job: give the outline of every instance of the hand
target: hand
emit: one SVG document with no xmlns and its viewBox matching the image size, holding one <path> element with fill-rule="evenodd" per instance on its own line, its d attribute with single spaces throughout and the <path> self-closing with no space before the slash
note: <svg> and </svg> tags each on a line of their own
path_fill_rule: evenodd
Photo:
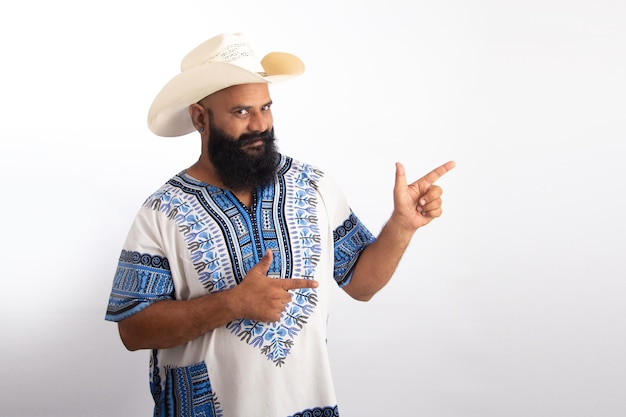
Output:
<svg viewBox="0 0 626 417">
<path fill-rule="evenodd" d="M 455 163 L 452 160 L 435 169 L 411 184 L 407 184 L 405 169 L 401 163 L 396 163 L 396 175 L 394 189 L 394 216 L 401 220 L 405 227 L 414 230 L 429 223 L 433 219 L 440 216 L 442 212 L 442 199 L 441 201 L 442 189 L 438 186 L 433 184 L 436 180 L 455 167 Z"/>
<path fill-rule="evenodd" d="M 278 279 L 266 277 L 273 258 L 272 250 L 267 250 L 261 261 L 248 272 L 240 284 L 233 289 L 235 300 L 242 318 L 263 322 L 274 322 L 279 320 L 281 315 L 292 298 L 290 290 L 301 288 L 315 288 L 319 285 L 317 281 L 305 279 Z"/>
</svg>

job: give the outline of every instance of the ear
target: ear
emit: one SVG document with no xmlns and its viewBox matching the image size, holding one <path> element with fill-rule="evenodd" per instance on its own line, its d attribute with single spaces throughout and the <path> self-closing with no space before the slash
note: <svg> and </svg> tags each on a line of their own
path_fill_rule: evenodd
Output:
<svg viewBox="0 0 626 417">
<path fill-rule="evenodd" d="M 195 103 L 189 106 L 189 113 L 193 124 L 196 129 L 201 132 L 208 131 L 208 127 L 209 123 L 204 107 L 197 103 Z"/>
</svg>

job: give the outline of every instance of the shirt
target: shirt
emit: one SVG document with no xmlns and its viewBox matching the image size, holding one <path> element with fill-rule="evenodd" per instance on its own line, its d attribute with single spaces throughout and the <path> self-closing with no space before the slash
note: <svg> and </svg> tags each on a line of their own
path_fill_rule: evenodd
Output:
<svg viewBox="0 0 626 417">
<path fill-rule="evenodd" d="M 290 291 L 292 298 L 278 322 L 264 323 L 244 318 L 234 320 L 183 345 L 151 351 L 150 386 L 155 403 L 154 416 L 286 417 L 297 416 L 339 416 L 327 354 L 326 331 L 329 308 L 329 293 L 334 285 L 344 286 L 351 280 L 353 269 L 360 254 L 375 238 L 352 211 L 337 184 L 324 171 L 281 154 L 274 182 L 255 191 L 252 206 L 246 207 L 229 191 L 196 180 L 183 171 L 173 177 L 145 201 L 131 227 L 120 256 L 106 315 L 106 320 L 119 321 L 160 300 L 187 300 L 237 286 L 252 267 L 258 263 L 267 249 L 273 250 L 273 260 L 267 275 L 276 278 L 316 279 L 320 286 Z"/>
</svg>

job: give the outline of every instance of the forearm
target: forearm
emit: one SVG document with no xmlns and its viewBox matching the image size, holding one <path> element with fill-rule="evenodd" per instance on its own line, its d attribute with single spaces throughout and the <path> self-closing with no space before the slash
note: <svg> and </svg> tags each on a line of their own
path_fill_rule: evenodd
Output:
<svg viewBox="0 0 626 417">
<path fill-rule="evenodd" d="M 274 322 L 279 320 L 292 296 L 289 291 L 304 288 L 315 288 L 319 285 L 315 280 L 295 279 L 277 279 L 266 277 L 273 258 L 272 250 L 267 250 L 261 261 L 250 269 L 240 284 L 229 289 L 207 295 L 191 300 L 169 300 L 157 302 L 137 313 L 119 322 L 120 337 L 129 350 L 146 349 L 160 349 L 174 347 L 188 342 L 235 319 L 244 318 L 261 322 Z"/>
<path fill-rule="evenodd" d="M 352 297 L 361 301 L 368 301 L 389 282 L 409 244 L 415 230 L 407 227 L 392 216 L 382 229 L 375 242 L 370 245 L 362 252 L 356 265 L 350 283 L 343 288 Z"/>
<path fill-rule="evenodd" d="M 147 349 L 159 349 L 168 348 L 183 344 L 196 338 L 237 318 L 237 312 L 230 298 L 230 290 L 207 295 L 191 300 L 167 300 L 156 302 L 143 310 L 119 322 L 118 325 L 120 336 L 124 344 L 129 350 Z"/>
</svg>

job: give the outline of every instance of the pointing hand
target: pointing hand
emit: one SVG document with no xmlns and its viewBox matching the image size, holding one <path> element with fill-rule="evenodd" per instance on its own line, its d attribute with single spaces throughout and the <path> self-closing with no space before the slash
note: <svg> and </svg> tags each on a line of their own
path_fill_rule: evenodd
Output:
<svg viewBox="0 0 626 417">
<path fill-rule="evenodd" d="M 264 256 L 258 264 L 251 268 L 239 285 L 232 290 L 237 292 L 237 303 L 242 318 L 263 322 L 271 322 L 278 321 L 286 306 L 291 300 L 292 294 L 288 291 L 301 288 L 315 288 L 319 285 L 317 281 L 306 279 L 294 279 L 268 278 L 267 274 L 273 258 L 273 254 L 271 250 L 267 250 Z"/>
<path fill-rule="evenodd" d="M 402 220 L 406 227 L 414 230 L 429 223 L 433 219 L 440 216 L 442 212 L 442 202 L 441 197 L 443 190 L 433 183 L 456 166 L 453 161 L 449 161 L 433 170 L 421 178 L 411 184 L 407 184 L 405 169 L 401 163 L 396 163 L 396 173 L 394 189 L 394 215 L 398 218 Z"/>
</svg>

